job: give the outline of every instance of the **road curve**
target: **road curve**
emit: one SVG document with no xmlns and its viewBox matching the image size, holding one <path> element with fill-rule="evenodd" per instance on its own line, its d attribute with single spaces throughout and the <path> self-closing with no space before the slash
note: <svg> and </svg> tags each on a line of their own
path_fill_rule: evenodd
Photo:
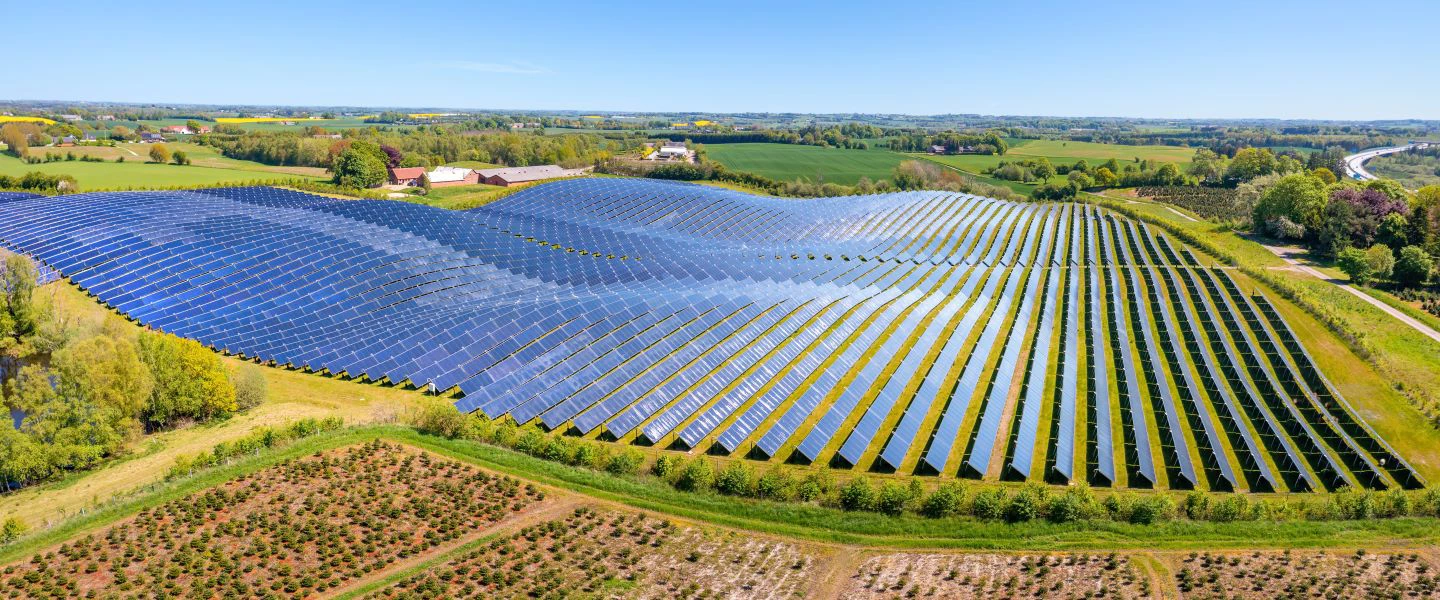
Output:
<svg viewBox="0 0 1440 600">
<path fill-rule="evenodd" d="M 1375 157 L 1405 151 L 1415 147 L 1423 148 L 1428 146 L 1429 142 L 1420 142 L 1407 144 L 1402 146 L 1375 148 L 1350 155 L 1345 157 L 1343 162 L 1346 175 L 1359 180 L 1372 180 L 1379 179 L 1366 170 L 1364 166 L 1365 162 Z"/>
</svg>

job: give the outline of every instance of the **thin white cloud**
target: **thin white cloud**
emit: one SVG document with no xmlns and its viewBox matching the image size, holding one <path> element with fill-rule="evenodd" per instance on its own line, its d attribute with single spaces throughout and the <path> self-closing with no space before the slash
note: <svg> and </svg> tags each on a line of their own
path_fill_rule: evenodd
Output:
<svg viewBox="0 0 1440 600">
<path fill-rule="evenodd" d="M 437 67 L 445 69 L 456 69 L 482 73 L 501 74 L 520 74 L 527 75 L 548 73 L 547 69 L 530 63 L 521 61 L 508 63 L 500 63 L 465 61 L 447 61 L 438 64 Z"/>
</svg>

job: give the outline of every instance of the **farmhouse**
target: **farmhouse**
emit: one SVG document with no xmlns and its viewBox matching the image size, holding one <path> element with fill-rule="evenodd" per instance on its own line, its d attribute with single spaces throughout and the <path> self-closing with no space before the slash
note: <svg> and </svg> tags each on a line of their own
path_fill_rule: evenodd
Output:
<svg viewBox="0 0 1440 600">
<path fill-rule="evenodd" d="M 171 125 L 162 127 L 161 130 L 164 133 L 169 133 L 183 135 L 190 135 L 195 133 L 187 127 L 182 125 Z"/>
<path fill-rule="evenodd" d="M 62 120 L 69 121 L 82 121 L 83 119 L 82 115 L 72 114 L 62 114 L 58 115 Z"/>
<path fill-rule="evenodd" d="M 165 138 L 161 134 L 157 133 L 145 132 L 147 133 L 140 133 L 140 141 L 145 142 L 164 142 Z"/>
<path fill-rule="evenodd" d="M 480 177 L 476 170 L 466 168 L 441 166 L 428 173 L 428 177 L 432 187 L 445 187 L 476 184 L 480 182 Z"/>
<path fill-rule="evenodd" d="M 536 166 L 501 168 L 479 170 L 479 174 L 482 182 L 487 184 L 501 186 L 509 186 L 555 178 L 581 176 L 588 171 L 584 169 L 564 169 L 556 165 L 542 165 Z"/>
<path fill-rule="evenodd" d="M 417 186 L 422 184 L 421 179 L 425 172 L 424 167 L 401 167 L 401 168 L 389 168 L 389 183 L 394 185 Z"/>
</svg>

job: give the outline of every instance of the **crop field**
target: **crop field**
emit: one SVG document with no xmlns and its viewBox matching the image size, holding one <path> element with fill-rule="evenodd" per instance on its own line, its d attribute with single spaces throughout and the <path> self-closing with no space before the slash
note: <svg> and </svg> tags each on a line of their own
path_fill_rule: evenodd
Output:
<svg viewBox="0 0 1440 600">
<path fill-rule="evenodd" d="M 566 517 L 534 525 L 484 544 L 467 553 L 371 594 L 369 598 L 519 598 L 583 596 L 617 596 L 658 599 L 721 597 L 769 599 L 801 598 L 814 576 L 814 560 L 794 544 L 685 527 L 636 513 L 581 507 Z"/>
<path fill-rule="evenodd" d="M 1005 202 L 957 194 L 922 192 L 811 201 L 771 199 L 691 185 L 624 179 L 589 179 L 532 186 L 465 214 L 398 202 L 352 202 L 263 187 L 14 200 L 0 205 L 0 243 L 41 260 L 95 296 L 144 325 L 196 339 L 230 353 L 299 368 L 458 394 L 460 409 L 594 438 L 865 471 L 1127 487 L 1265 492 L 1422 487 L 1423 477 L 1359 416 L 1270 299 L 1176 240 L 1120 215 L 1085 205 Z M 260 230 L 268 261 L 247 247 L 218 241 Z M 399 261 L 389 248 L 415 248 L 424 259 Z M 225 275 L 229 264 L 245 264 L 244 278 Z"/>
<path fill-rule="evenodd" d="M 888 179 L 897 165 L 905 160 L 906 156 L 881 149 L 859 150 L 788 144 L 754 143 L 710 144 L 705 147 L 707 157 L 724 165 L 729 169 L 748 172 L 783 181 L 806 178 L 813 182 L 827 182 L 853 186 L 862 176 L 875 180 Z"/>
<path fill-rule="evenodd" d="M 934 554 L 898 553 L 873 557 L 861 564 L 843 593 L 844 598 L 888 599 L 897 597 L 920 598 L 1138 598 L 1152 596 L 1146 575 L 1138 570 L 1129 559 L 1112 554 L 1039 555 L 1035 556 L 992 554 Z"/>
<path fill-rule="evenodd" d="M 154 508 L 0 570 L 7 598 L 79 597 L 103 592 L 108 597 L 201 596 L 302 598 L 332 590 L 406 558 L 473 533 L 523 511 L 543 498 L 542 493 L 511 478 L 489 475 L 462 464 L 380 441 L 296 460 Z"/>
<path fill-rule="evenodd" d="M 1167 563 L 1182 597 L 1201 599 L 1303 597 L 1328 598 L 1433 598 L 1440 594 L 1440 576 L 1433 561 L 1417 552 L 1368 553 L 1361 550 L 1350 552 L 1307 552 L 1191 553 L 1183 557 L 1171 556 Z"/>
<path fill-rule="evenodd" d="M 37 123 L 45 125 L 53 124 L 56 122 L 48 118 L 38 117 L 0 115 L 0 124 L 7 123 Z"/>
</svg>

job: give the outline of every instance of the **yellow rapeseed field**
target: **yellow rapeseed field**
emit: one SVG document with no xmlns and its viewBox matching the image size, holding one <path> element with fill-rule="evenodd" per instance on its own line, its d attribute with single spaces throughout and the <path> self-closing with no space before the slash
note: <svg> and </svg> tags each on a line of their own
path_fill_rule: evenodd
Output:
<svg viewBox="0 0 1440 600">
<path fill-rule="evenodd" d="M 0 115 L 0 123 L 11 122 L 30 122 L 41 123 L 47 125 L 54 124 L 55 121 L 45 118 L 40 117 L 18 116 L 8 116 Z"/>
</svg>

